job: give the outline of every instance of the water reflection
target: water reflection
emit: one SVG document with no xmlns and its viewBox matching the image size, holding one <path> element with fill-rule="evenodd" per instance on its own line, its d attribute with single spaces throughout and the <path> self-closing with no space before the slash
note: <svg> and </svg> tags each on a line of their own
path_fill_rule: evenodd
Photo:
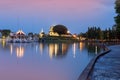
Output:
<svg viewBox="0 0 120 80">
<path fill-rule="evenodd" d="M 79 46 L 81 53 L 84 48 L 85 46 L 85 43 L 84 42 L 80 42 L 79 45 Z"/>
<path fill-rule="evenodd" d="M 61 57 L 65 55 L 67 53 L 68 49 L 68 47 L 69 45 L 65 43 L 52 43 L 48 44 L 49 53 L 49 56 L 52 60 L 53 56 L 57 57 Z"/>
<path fill-rule="evenodd" d="M 102 49 L 98 49 L 101 48 L 97 46 L 92 44 L 88 44 L 83 42 L 77 43 L 20 43 L 9 43 L 0 42 L 0 64 L 3 67 L 0 67 L 1 72 L 0 80 L 7 80 L 9 79 L 2 79 L 1 78 L 3 76 L 5 76 L 7 78 L 11 77 L 10 78 L 9 80 L 16 80 L 13 76 L 18 76 L 18 74 L 22 74 L 20 78 L 23 78 L 19 80 L 32 80 L 34 79 L 41 80 L 46 80 L 43 78 L 49 78 L 49 80 L 58 80 L 56 79 L 63 80 L 77 80 L 77 79 L 82 71 L 87 65 L 92 58 L 96 55 L 96 53 L 100 51 Z M 5 74 L 5 75 L 2 73 L 3 71 Z M 16 62 L 17 60 L 17 64 L 16 66 Z M 3 43 L 5 44 L 3 46 Z M 12 75 L 11 73 L 12 71 Z M 28 78 L 29 75 L 29 79 Z M 50 60 L 51 59 L 53 60 Z M 19 63 L 21 64 L 18 64 Z M 10 74 L 7 74 L 8 73 Z M 25 75 L 27 76 L 24 76 Z M 12 79 L 11 78 L 12 76 Z M 57 78 L 54 78 L 55 77 Z"/>
<path fill-rule="evenodd" d="M 76 56 L 76 43 L 73 43 L 73 58 L 77 57 Z"/>
<path fill-rule="evenodd" d="M 14 45 L 10 44 L 10 50 L 11 56 L 13 53 L 13 46 Z"/>
<path fill-rule="evenodd" d="M 94 55 L 99 53 L 104 50 L 102 48 L 98 43 L 88 43 L 86 48 L 87 48 L 89 54 Z"/>
<path fill-rule="evenodd" d="M 20 46 L 16 48 L 16 54 L 18 58 L 22 58 L 24 55 L 24 47 Z"/>
<path fill-rule="evenodd" d="M 25 50 L 28 49 L 29 46 L 29 49 L 34 50 L 36 51 L 33 53 L 40 53 L 41 56 L 44 52 L 45 54 L 45 51 L 43 50 L 47 49 L 49 50 L 46 50 L 49 55 L 50 59 L 54 58 L 55 57 L 61 57 L 61 58 L 67 54 L 71 46 L 72 50 L 73 58 L 76 58 L 76 52 L 78 53 L 77 49 L 79 49 L 80 52 L 83 52 L 83 50 L 87 50 L 88 52 L 88 54 L 92 54 L 94 55 L 100 52 L 101 50 L 101 48 L 94 43 L 90 44 L 92 43 L 86 43 L 82 42 L 78 43 L 70 43 L 72 44 L 68 43 L 70 44 L 66 43 L 21 43 L 23 44 L 15 43 L 5 43 L 4 39 L 3 41 L 1 41 L 2 48 L 6 50 L 10 49 L 9 50 L 11 55 L 13 55 L 13 54 L 15 50 L 16 57 L 19 58 L 23 58 L 25 53 Z"/>
<path fill-rule="evenodd" d="M 2 39 L 1 42 L 3 49 L 6 45 L 6 43 L 5 39 Z"/>
<path fill-rule="evenodd" d="M 40 52 L 42 56 L 44 45 L 43 43 L 40 43 L 39 46 Z"/>
</svg>

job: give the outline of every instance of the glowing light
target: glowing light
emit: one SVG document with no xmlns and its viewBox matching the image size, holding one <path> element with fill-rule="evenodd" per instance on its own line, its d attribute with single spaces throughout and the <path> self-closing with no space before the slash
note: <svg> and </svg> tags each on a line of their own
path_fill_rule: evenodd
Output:
<svg viewBox="0 0 120 80">
<path fill-rule="evenodd" d="M 95 52 L 97 55 L 98 49 L 97 51 L 97 46 L 95 46 Z"/>
<path fill-rule="evenodd" d="M 42 27 L 41 33 L 43 33 L 44 32 Z"/>
<path fill-rule="evenodd" d="M 78 47 L 80 47 L 80 51 L 84 50 L 83 49 L 83 44 L 84 43 L 80 42 L 80 46 Z"/>
<path fill-rule="evenodd" d="M 55 57 L 57 55 L 59 46 L 57 45 L 59 44 L 55 44 Z"/>
<path fill-rule="evenodd" d="M 24 55 L 24 48 L 20 46 L 21 47 L 17 47 L 16 49 L 16 53 L 18 58 L 22 58 Z"/>
<path fill-rule="evenodd" d="M 5 39 L 3 39 L 2 42 L 2 47 L 4 48 L 6 43 Z"/>
<path fill-rule="evenodd" d="M 69 29 L 67 32 L 68 33 L 70 33 Z"/>
<path fill-rule="evenodd" d="M 77 57 L 76 56 L 76 43 L 74 43 L 73 46 L 73 58 Z"/>
<path fill-rule="evenodd" d="M 38 45 L 36 45 L 36 54 L 38 50 Z"/>
<path fill-rule="evenodd" d="M 53 44 L 49 44 L 49 57 L 52 59 L 55 49 L 54 45 Z"/>
<path fill-rule="evenodd" d="M 42 56 L 43 50 L 43 45 L 44 44 L 40 43 L 40 52 Z"/>
<path fill-rule="evenodd" d="M 10 48 L 10 52 L 12 56 L 13 50 L 13 45 L 11 43 Z"/>
<path fill-rule="evenodd" d="M 62 46 L 62 54 L 64 54 L 65 53 L 67 49 L 67 45 L 63 43 Z"/>
</svg>

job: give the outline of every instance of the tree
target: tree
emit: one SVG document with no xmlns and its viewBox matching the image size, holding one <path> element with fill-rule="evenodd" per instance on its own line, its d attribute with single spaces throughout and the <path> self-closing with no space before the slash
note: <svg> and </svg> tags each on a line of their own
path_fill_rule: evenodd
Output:
<svg viewBox="0 0 120 80">
<path fill-rule="evenodd" d="M 33 33 L 31 31 L 30 33 L 29 31 L 28 36 L 33 37 Z"/>
<path fill-rule="evenodd" d="M 2 36 L 6 36 L 5 37 L 9 36 L 9 35 L 11 31 L 12 30 L 4 29 L 6 30 L 2 30 Z"/>
<path fill-rule="evenodd" d="M 117 15 L 115 18 L 116 25 L 117 27 L 116 28 L 117 34 L 117 38 L 120 39 L 120 0 L 116 0 L 115 5 L 115 7 Z"/>
<path fill-rule="evenodd" d="M 98 28 L 96 27 L 89 27 L 87 33 L 86 31 L 87 35 L 87 38 L 90 39 L 103 39 L 103 36 L 102 38 L 103 34 L 99 26 Z"/>
<path fill-rule="evenodd" d="M 59 35 L 63 34 L 67 34 L 68 28 L 67 30 L 66 26 L 62 25 L 56 25 L 55 27 L 54 25 L 53 31 L 58 33 Z"/>
</svg>

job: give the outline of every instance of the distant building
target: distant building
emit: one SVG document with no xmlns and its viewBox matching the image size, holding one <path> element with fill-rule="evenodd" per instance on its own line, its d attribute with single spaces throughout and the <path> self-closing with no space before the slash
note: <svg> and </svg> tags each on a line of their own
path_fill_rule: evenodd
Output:
<svg viewBox="0 0 120 80">
<path fill-rule="evenodd" d="M 21 30 L 18 30 L 16 33 L 12 32 L 10 34 L 6 41 L 9 42 L 25 42 L 26 41 L 26 37 L 25 33 Z"/>
<path fill-rule="evenodd" d="M 45 36 L 45 34 L 43 30 L 43 28 L 39 34 L 40 39 L 41 38 Z"/>
<path fill-rule="evenodd" d="M 59 36 L 59 35 L 56 31 L 55 33 L 53 29 L 54 27 L 55 26 L 51 26 L 49 32 L 49 36 Z"/>
<path fill-rule="evenodd" d="M 17 38 L 22 39 L 20 38 L 25 38 L 26 36 L 26 35 L 22 30 L 18 30 L 15 35 Z"/>
<path fill-rule="evenodd" d="M 52 36 L 57 36 L 68 37 L 72 37 L 72 33 L 71 35 L 70 31 L 66 31 L 68 32 L 65 34 L 61 34 L 60 36 L 57 32 L 53 32 L 55 31 L 53 30 L 55 26 L 51 26 L 49 32 L 49 34 L 47 35 Z"/>
</svg>

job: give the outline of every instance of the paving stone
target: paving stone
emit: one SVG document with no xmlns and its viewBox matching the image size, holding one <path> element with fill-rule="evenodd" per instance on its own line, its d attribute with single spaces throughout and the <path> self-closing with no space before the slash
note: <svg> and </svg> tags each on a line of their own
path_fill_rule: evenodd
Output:
<svg viewBox="0 0 120 80">
<path fill-rule="evenodd" d="M 120 45 L 116 45 L 118 46 L 113 46 L 109 47 L 113 50 L 99 59 L 97 61 L 93 69 L 93 72 L 91 74 L 91 80 L 120 80 Z"/>
</svg>

